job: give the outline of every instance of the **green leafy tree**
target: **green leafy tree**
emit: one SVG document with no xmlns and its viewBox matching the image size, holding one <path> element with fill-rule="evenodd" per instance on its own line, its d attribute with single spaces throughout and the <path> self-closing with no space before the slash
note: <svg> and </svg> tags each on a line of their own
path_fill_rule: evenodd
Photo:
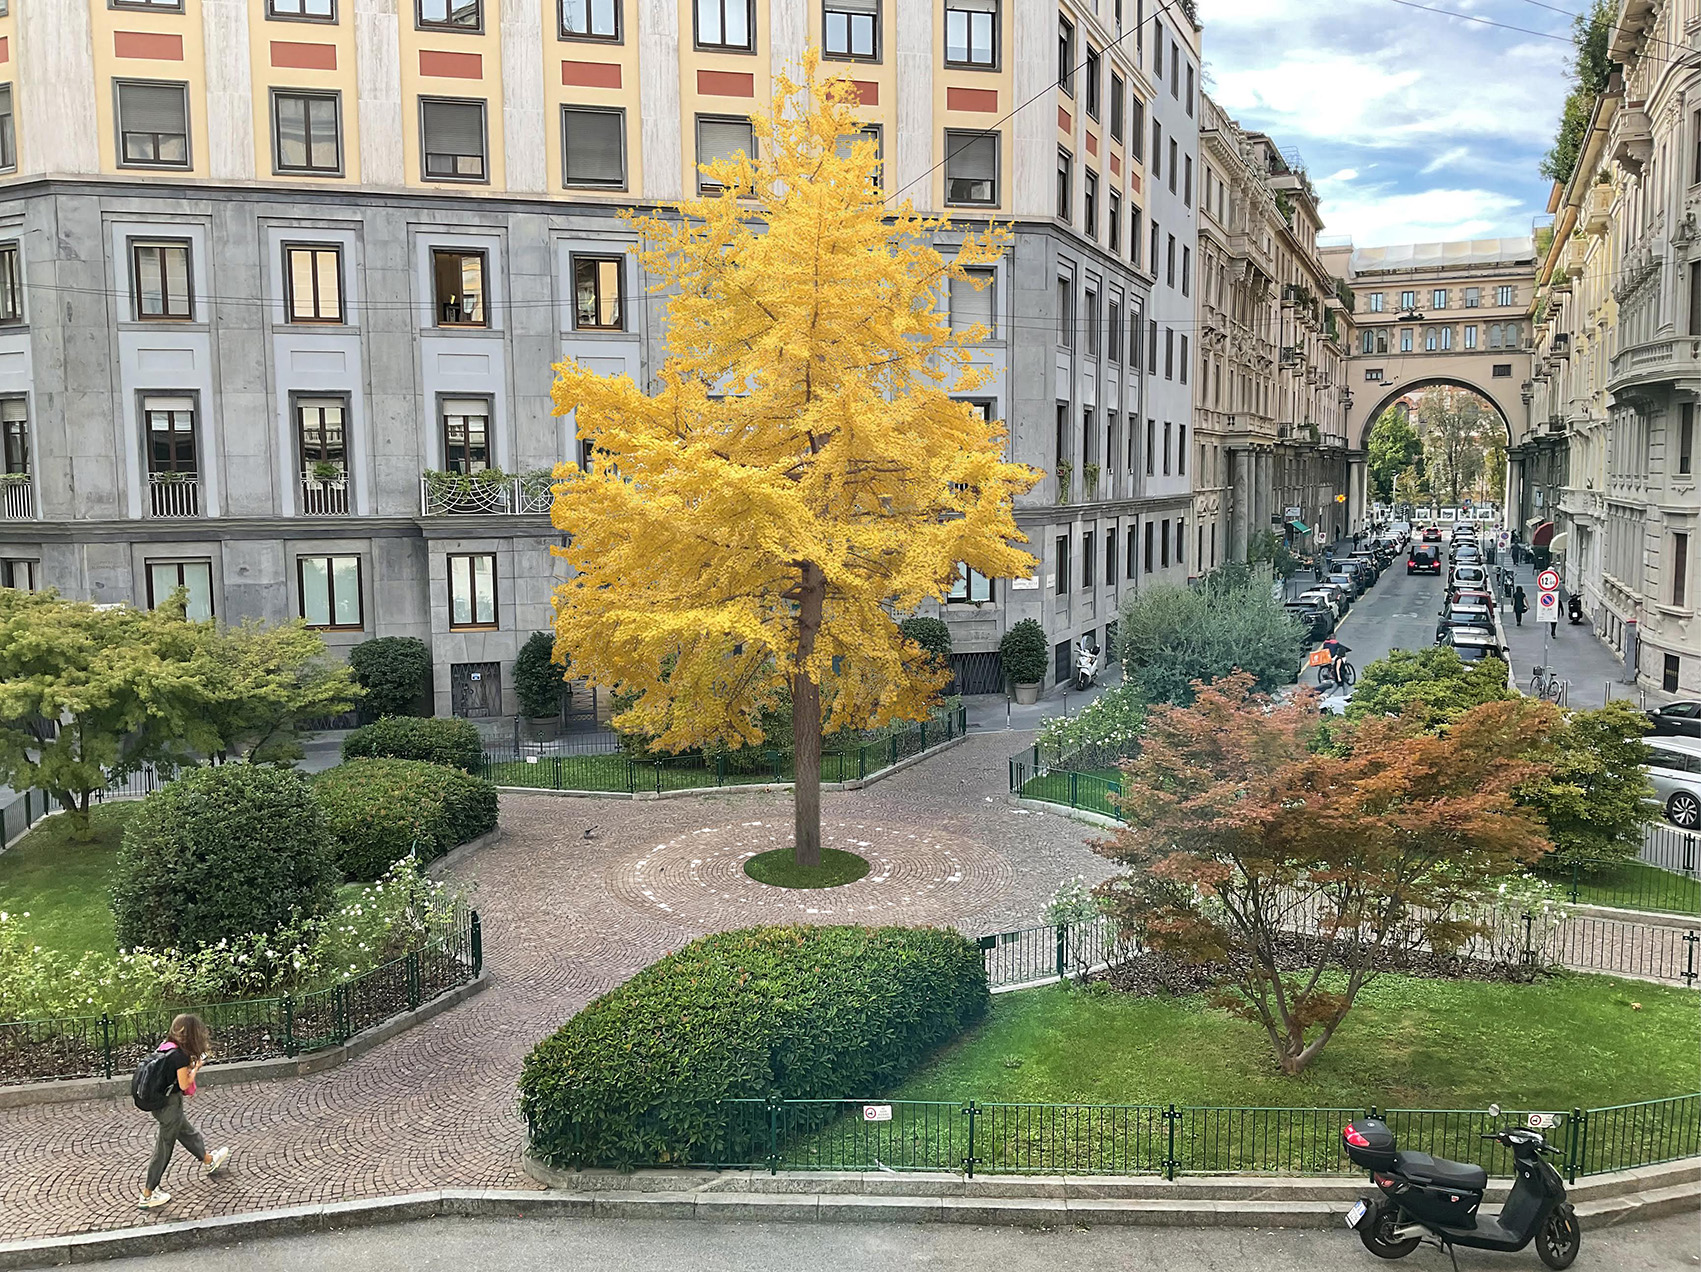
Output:
<svg viewBox="0 0 1701 1272">
<path fill-rule="evenodd" d="M 0 781 L 17 789 L 36 788 L 48 792 L 64 806 L 78 837 L 88 837 L 90 805 L 95 794 L 149 764 L 170 769 L 216 749 L 220 739 L 205 714 L 206 691 L 193 664 L 208 629 L 184 620 L 181 605 L 142 610 L 127 606 L 102 607 L 63 599 L 55 593 L 0 589 Z"/>
<path fill-rule="evenodd" d="M 1394 498 L 1398 476 L 1411 469 L 1423 452 L 1423 442 L 1403 411 L 1396 406 L 1389 406 L 1380 416 L 1370 432 L 1367 447 L 1367 468 L 1376 500 L 1387 502 Z"/>
<path fill-rule="evenodd" d="M 1463 497 L 1471 493 L 1483 475 L 1491 427 L 1498 428 L 1499 424 L 1475 393 L 1452 388 L 1438 388 L 1426 393 L 1418 413 L 1429 482 L 1436 494 L 1450 506 L 1459 507 Z"/>
<path fill-rule="evenodd" d="M 366 706 L 377 716 L 414 714 L 420 699 L 430 693 L 432 666 L 430 651 L 424 641 L 413 637 L 380 637 L 360 643 L 350 651 L 349 661 L 358 683 L 366 692 Z"/>
<path fill-rule="evenodd" d="M 558 715 L 564 687 L 565 666 L 555 660 L 554 637 L 546 632 L 536 632 L 524 643 L 515 659 L 514 683 L 522 714 L 533 719 Z"/>
<path fill-rule="evenodd" d="M 1353 720 L 1404 714 L 1426 731 L 1433 732 L 1479 704 L 1518 696 L 1507 684 L 1507 664 L 1495 658 L 1465 664 L 1450 646 L 1434 646 L 1417 651 L 1395 650 L 1363 668 L 1346 713 Z"/>
<path fill-rule="evenodd" d="M 1547 860 L 1550 865 L 1592 873 L 1611 870 L 1639 856 L 1645 826 L 1655 818 L 1657 805 L 1650 802 L 1653 791 L 1643 768 L 1650 756 L 1641 736 L 1650 728 L 1646 715 L 1627 701 L 1616 700 L 1598 709 L 1571 712 L 1552 738 L 1551 768 L 1519 789 L 1517 802 L 1535 811 L 1544 821 L 1556 849 Z"/>
<path fill-rule="evenodd" d="M 1617 0 L 1594 0 L 1588 10 L 1573 17 L 1573 34 L 1576 50 L 1569 76 L 1571 87 L 1564 104 L 1555 141 L 1539 167 L 1542 175 L 1563 185 L 1570 179 L 1581 151 L 1596 99 L 1607 87 L 1613 64 L 1610 52 L 1610 35 L 1618 10 Z"/>
<path fill-rule="evenodd" d="M 350 666 L 326 659 L 323 639 L 298 620 L 276 626 L 251 619 L 236 627 L 205 627 L 189 669 L 200 685 L 202 720 L 217 740 L 212 754 L 256 762 L 290 762 L 303 756 L 298 734 L 302 721 L 347 713 L 362 694 Z"/>
<path fill-rule="evenodd" d="M 943 620 L 931 617 L 918 616 L 905 619 L 900 625 L 900 630 L 905 637 L 919 646 L 931 664 L 938 669 L 949 669 L 952 653 L 952 642 L 950 628 Z"/>
<path fill-rule="evenodd" d="M 1275 576 L 1284 580 L 1290 579 L 1298 567 L 1298 561 L 1283 537 L 1270 530 L 1260 530 L 1249 537 L 1246 560 L 1248 564 L 1268 566 Z"/>
<path fill-rule="evenodd" d="M 1268 692 L 1294 680 L 1305 633 L 1276 597 L 1268 568 L 1215 572 L 1200 588 L 1156 584 L 1126 599 L 1118 621 L 1118 636 L 1126 681 L 1137 686 L 1140 697 L 1147 703 L 1192 703 L 1198 681 L 1208 684 L 1239 670 L 1250 673 L 1259 692 Z"/>
</svg>

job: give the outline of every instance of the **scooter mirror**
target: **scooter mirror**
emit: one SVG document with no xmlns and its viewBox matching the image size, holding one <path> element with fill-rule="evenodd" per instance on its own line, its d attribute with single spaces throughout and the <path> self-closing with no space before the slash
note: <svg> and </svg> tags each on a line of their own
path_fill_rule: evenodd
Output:
<svg viewBox="0 0 1701 1272">
<path fill-rule="evenodd" d="M 1501 1114 L 1501 1107 L 1496 1103 L 1491 1103 L 1488 1107 L 1489 1116 L 1498 1118 Z"/>
</svg>

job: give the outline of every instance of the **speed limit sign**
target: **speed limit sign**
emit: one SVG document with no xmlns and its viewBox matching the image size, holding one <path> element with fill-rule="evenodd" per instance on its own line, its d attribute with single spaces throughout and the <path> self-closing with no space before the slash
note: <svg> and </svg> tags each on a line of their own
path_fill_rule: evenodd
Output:
<svg viewBox="0 0 1701 1272">
<path fill-rule="evenodd" d="M 1556 571 L 1549 569 L 1545 569 L 1537 576 L 1537 588 L 1541 591 L 1555 591 L 1559 589 L 1560 581 Z"/>
</svg>

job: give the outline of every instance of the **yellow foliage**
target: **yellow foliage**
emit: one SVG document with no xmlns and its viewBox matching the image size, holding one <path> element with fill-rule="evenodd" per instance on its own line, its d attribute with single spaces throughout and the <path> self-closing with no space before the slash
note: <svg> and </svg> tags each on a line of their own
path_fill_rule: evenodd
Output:
<svg viewBox="0 0 1701 1272">
<path fill-rule="evenodd" d="M 592 446 L 590 471 L 558 467 L 552 521 L 571 541 L 558 550 L 573 574 L 555 593 L 557 654 L 590 682 L 638 696 L 619 724 L 656 735 L 663 748 L 761 740 L 756 714 L 788 684 L 805 707 L 821 686 L 827 731 L 922 716 L 942 680 L 897 622 L 951 587 L 960 561 L 993 578 L 1030 575 L 1035 566 L 1012 519 L 1012 497 L 1031 488 L 1040 474 L 1004 459 L 1005 430 L 950 394 L 971 395 L 988 376 L 966 356 L 984 330 L 953 332 L 939 302 L 949 280 L 1000 260 L 1010 239 L 1004 227 L 965 233 L 950 260 L 932 245 L 950 222 L 884 206 L 874 142 L 860 138 L 841 156 L 839 138 L 857 134 L 855 90 L 843 76 L 820 82 L 812 51 L 801 82 L 778 76 L 773 116 L 755 120 L 759 156 L 704 166 L 723 192 L 687 201 L 665 216 L 633 217 L 643 268 L 667 297 L 667 357 L 649 390 L 569 361 L 555 366 L 554 406 Z"/>
</svg>

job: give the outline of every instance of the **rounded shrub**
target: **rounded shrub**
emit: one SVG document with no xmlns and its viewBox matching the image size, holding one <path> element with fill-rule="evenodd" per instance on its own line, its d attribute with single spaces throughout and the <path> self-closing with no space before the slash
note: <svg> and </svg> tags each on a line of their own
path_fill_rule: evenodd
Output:
<svg viewBox="0 0 1701 1272">
<path fill-rule="evenodd" d="M 432 664 L 430 650 L 423 640 L 412 637 L 379 637 L 361 643 L 350 650 L 349 661 L 357 681 L 367 692 L 362 706 L 378 716 L 413 714 L 431 691 Z"/>
<path fill-rule="evenodd" d="M 400 716 L 389 716 L 350 732 L 342 744 L 343 759 L 382 757 L 422 761 L 470 771 L 478 768 L 483 754 L 483 743 L 476 726 L 467 719 Z"/>
<path fill-rule="evenodd" d="M 514 667 L 514 685 L 522 716 L 535 719 L 559 714 L 564 685 L 564 667 L 554 660 L 554 639 L 548 632 L 538 632 L 529 637 L 516 656 Z"/>
<path fill-rule="evenodd" d="M 989 1000 L 983 957 L 974 942 L 947 929 L 789 926 L 735 930 L 694 941 L 591 1003 L 533 1049 L 524 1064 L 519 1088 L 534 1155 L 553 1165 L 617 1167 L 762 1160 L 768 1152 L 768 1118 L 759 1106 L 720 1102 L 744 1098 L 843 1099 L 886 1089 L 984 1014 Z M 805 1131 L 839 1115 L 839 1104 L 788 1110 L 788 1127 Z"/>
<path fill-rule="evenodd" d="M 497 792 L 492 782 L 450 767 L 413 760 L 386 758 L 352 759 L 313 777 L 312 790 L 323 813 L 336 864 L 348 880 L 367 882 L 380 878 L 397 861 L 414 852 L 426 863 L 494 828 L 497 822 Z"/>
<path fill-rule="evenodd" d="M 1012 684 L 1030 684 L 1043 682 L 1047 670 L 1049 654 L 1046 634 L 1037 620 L 1029 618 L 1019 621 L 1007 630 L 1000 643 L 1001 664 L 1004 674 Z"/>
<path fill-rule="evenodd" d="M 192 769 L 142 801 L 128 821 L 114 871 L 112 905 L 120 947 L 187 949 L 250 933 L 272 932 L 296 915 L 315 916 L 330 910 L 339 880 L 326 821 L 305 777 L 291 769 L 242 763 Z"/>
<path fill-rule="evenodd" d="M 941 667 L 949 666 L 952 654 L 952 642 L 950 628 L 942 619 L 929 617 L 913 617 L 904 620 L 899 627 L 904 636 L 918 645 L 927 653 L 934 664 Z"/>
</svg>

